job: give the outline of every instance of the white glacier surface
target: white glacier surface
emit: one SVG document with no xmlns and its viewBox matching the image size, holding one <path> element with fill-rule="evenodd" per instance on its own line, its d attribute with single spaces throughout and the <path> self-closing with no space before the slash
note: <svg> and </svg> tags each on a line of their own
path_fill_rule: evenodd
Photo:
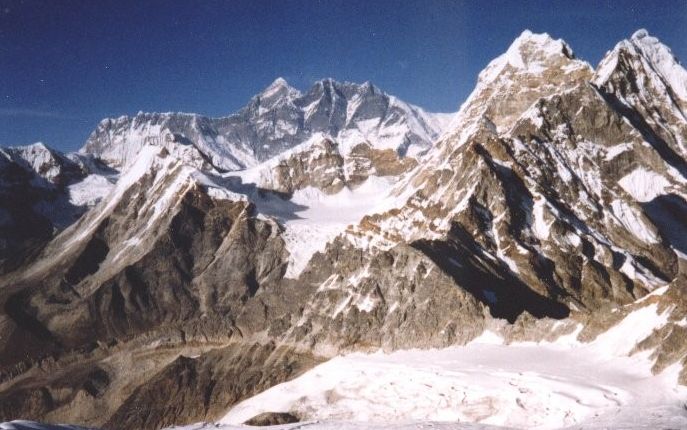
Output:
<svg viewBox="0 0 687 430">
<path fill-rule="evenodd" d="M 495 334 L 488 332 L 466 346 L 435 350 L 414 350 L 367 354 L 358 353 L 337 357 L 312 369 L 296 379 L 279 385 L 234 406 L 220 422 L 220 428 L 230 429 L 263 412 L 292 412 L 309 422 L 304 428 L 321 429 L 333 428 L 352 429 L 384 428 L 391 423 L 398 423 L 395 428 L 460 428 L 465 423 L 512 428 L 542 429 L 653 428 L 687 428 L 687 388 L 676 386 L 678 367 L 671 367 L 656 376 L 651 373 L 649 353 L 628 354 L 635 344 L 666 323 L 667 313 L 659 313 L 657 306 L 653 303 L 631 313 L 616 326 L 590 343 L 578 343 L 571 334 L 551 343 L 526 342 L 507 345 Z M 213 427 L 185 427 L 209 429 Z"/>
</svg>

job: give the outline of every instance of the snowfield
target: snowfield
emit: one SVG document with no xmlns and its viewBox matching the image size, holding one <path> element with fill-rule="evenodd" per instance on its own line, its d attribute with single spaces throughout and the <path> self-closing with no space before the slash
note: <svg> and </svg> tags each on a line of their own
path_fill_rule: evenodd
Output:
<svg viewBox="0 0 687 430">
<path fill-rule="evenodd" d="M 356 354 L 336 358 L 321 365 L 295 380 L 275 387 L 235 406 L 220 423 L 237 425 L 260 413 L 270 411 L 292 411 L 312 421 L 360 421 L 380 424 L 390 422 L 467 422 L 521 428 L 544 429 L 563 428 L 579 424 L 583 428 L 628 428 L 633 425 L 654 425 L 687 428 L 687 412 L 681 406 L 686 394 L 669 387 L 676 377 L 675 372 L 670 370 L 659 376 L 652 376 L 640 359 L 619 359 L 611 361 L 596 358 L 584 350 L 566 350 L 551 346 L 531 345 L 506 346 L 475 343 L 467 347 L 436 351 L 405 351 L 388 354 Z"/>
<path fill-rule="evenodd" d="M 485 425 L 466 423 L 418 422 L 396 423 L 371 423 L 339 421 L 323 422 L 314 421 L 293 424 L 281 425 L 266 427 L 258 427 L 206 424 L 202 423 L 181 427 L 172 427 L 167 430 L 233 430 L 265 428 L 272 430 L 420 430 L 425 429 L 430 430 L 505 430 L 508 428 Z M 62 428 L 53 428 L 47 427 L 40 430 L 62 430 Z M 24 428 L 18 428 L 15 430 L 24 430 Z M 33 428 L 28 428 L 25 430 L 33 430 Z"/>
<path fill-rule="evenodd" d="M 651 304 L 631 313 L 617 325 L 587 345 L 575 340 L 576 332 L 554 342 L 505 344 L 497 335 L 487 332 L 466 346 L 437 350 L 415 350 L 367 354 L 357 353 L 335 358 L 314 368 L 297 379 L 276 386 L 233 407 L 220 422 L 221 428 L 230 429 L 263 412 L 291 412 L 309 422 L 307 427 L 315 429 L 338 428 L 469 428 L 455 423 L 468 423 L 511 428 L 544 429 L 575 428 L 687 428 L 687 387 L 676 386 L 678 368 L 674 365 L 659 375 L 652 375 L 648 352 L 627 356 L 636 343 L 667 322 L 667 313 L 658 314 L 656 304 Z M 385 424 L 400 423 L 392 427 Z"/>
<path fill-rule="evenodd" d="M 327 194 L 316 188 L 310 187 L 295 191 L 289 200 L 272 194 L 262 194 L 254 192 L 247 192 L 250 201 L 254 203 L 259 213 L 263 216 L 276 219 L 285 229 L 282 237 L 290 254 L 285 278 L 295 278 L 300 274 L 314 254 L 325 250 L 326 244 L 345 231 L 348 226 L 358 224 L 365 215 L 379 212 L 387 207 L 389 199 L 389 192 L 397 181 L 397 177 L 382 177 L 372 176 L 353 190 L 347 187 L 335 194 Z M 253 170 L 245 172 L 232 172 L 231 176 L 239 176 L 248 187 L 257 186 L 260 182 Z"/>
<path fill-rule="evenodd" d="M 70 202 L 77 206 L 87 206 L 92 207 L 114 190 L 116 186 L 114 177 L 112 181 L 101 175 L 95 174 L 89 175 L 81 181 L 71 185 L 68 187 Z"/>
<path fill-rule="evenodd" d="M 286 229 L 283 238 L 290 253 L 289 262 L 286 277 L 296 278 L 306 266 L 313 254 L 324 251 L 326 244 L 345 231 L 348 226 L 356 224 L 367 214 L 375 213 L 379 205 L 392 187 L 395 179 L 374 177 L 370 177 L 356 189 L 343 188 L 338 194 L 328 195 L 315 188 L 309 188 L 295 192 L 290 201 L 300 207 L 293 213 L 297 216 L 282 221 Z"/>
</svg>

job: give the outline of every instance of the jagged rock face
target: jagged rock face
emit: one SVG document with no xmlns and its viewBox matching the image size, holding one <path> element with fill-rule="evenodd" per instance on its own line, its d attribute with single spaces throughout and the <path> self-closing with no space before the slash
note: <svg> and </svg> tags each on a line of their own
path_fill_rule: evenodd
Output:
<svg viewBox="0 0 687 430">
<path fill-rule="evenodd" d="M 158 428 L 169 424 L 215 418 L 234 402 L 295 375 L 316 363 L 316 359 L 287 349 L 274 356 L 258 347 L 240 346 L 261 333 L 303 349 L 315 345 L 324 353 L 381 346 L 392 349 L 414 345 L 441 346 L 465 342 L 480 332 L 483 308 L 414 248 L 401 247 L 366 264 L 348 249 L 336 251 L 336 246 L 321 260 L 320 269 L 295 282 L 282 280 L 286 258 L 277 225 L 255 218 L 250 204 L 231 194 L 218 195 L 213 185 L 160 148 L 150 147 L 129 173 L 125 174 L 112 194 L 46 247 L 40 260 L 28 270 L 3 278 L 2 303 L 8 318 L 2 328 L 2 405 L 2 420 L 28 415 L 50 420 L 79 422 L 115 428 Z M 334 269 L 344 275 L 367 271 L 371 276 L 359 276 L 360 299 L 351 299 L 333 319 L 327 313 L 338 296 L 312 289 L 317 281 Z M 194 348 L 202 359 L 174 358 Z M 233 350 L 206 351 L 237 341 Z M 139 414 L 141 404 L 148 404 L 151 413 Z M 342 283 L 339 294 L 353 287 Z M 253 374 L 246 365 L 256 366 Z M 267 369 L 272 359 L 276 367 Z"/>
<path fill-rule="evenodd" d="M 84 425 L 116 429 L 157 429 L 177 423 L 217 419 L 225 412 L 226 408 L 267 388 L 297 376 L 321 361 L 306 352 L 298 352 L 286 347 L 278 347 L 273 344 L 244 344 L 239 342 L 226 345 L 217 344 L 213 350 L 200 351 L 191 358 L 181 354 L 190 350 L 141 348 L 130 356 L 132 352 L 110 352 L 109 358 L 94 365 L 89 358 L 80 357 L 81 362 L 50 376 L 35 374 L 42 379 L 42 384 L 22 383 L 8 394 L 0 395 L 0 416 L 42 416 L 44 421 L 63 421 L 80 422 Z"/>
<path fill-rule="evenodd" d="M 289 350 L 260 347 L 233 347 L 204 354 L 199 359 L 173 358 L 196 343 L 209 348 L 262 332 L 278 333 L 291 318 L 298 319 L 309 290 L 298 284 L 279 286 L 284 270 L 284 249 L 275 224 L 254 218 L 249 202 L 216 198 L 206 182 L 197 179 L 171 155 L 153 147 L 121 180 L 112 196 L 55 239 L 32 270 L 3 280 L 2 301 L 9 314 L 8 323 L 3 325 L 1 354 L 4 380 L 2 419 L 30 415 L 49 420 L 68 420 L 114 428 L 156 428 L 175 423 L 215 418 L 230 405 L 265 388 L 295 376 L 317 362 L 312 356 Z M 23 374 L 29 369 L 43 382 L 38 386 L 12 378 L 15 373 Z M 130 368 L 130 355 L 148 357 Z M 41 376 L 40 366 L 51 367 L 60 371 Z M 162 342 L 167 349 L 155 348 Z M 383 338 L 380 328 L 375 337 Z"/>
<path fill-rule="evenodd" d="M 117 172 L 109 168 L 98 160 L 86 155 L 72 154 L 65 155 L 40 143 L 32 145 L 0 149 L 0 274 L 12 270 L 29 260 L 58 232 L 76 221 L 87 209 L 95 204 L 112 188 Z"/>
<path fill-rule="evenodd" d="M 74 182 L 84 177 L 87 171 L 76 162 L 58 152 L 51 149 L 41 143 L 19 147 L 8 148 L 3 150 L 4 154 L 17 163 L 21 164 L 26 168 L 32 170 L 39 176 L 50 183 L 57 186 L 63 186 L 69 183 Z"/>
<path fill-rule="evenodd" d="M 287 194 L 291 194 L 295 191 L 310 187 L 316 188 L 330 194 L 340 191 L 345 186 L 344 160 L 338 149 L 338 145 L 331 140 L 325 138 L 303 150 L 287 157 L 281 157 L 269 171 L 262 175 L 259 186 L 265 189 Z"/>
<path fill-rule="evenodd" d="M 224 139 L 220 136 L 212 119 L 192 114 L 176 114 L 140 113 L 134 117 L 124 116 L 114 119 L 104 119 L 91 134 L 80 153 L 93 155 L 116 169 L 123 169 L 135 160 L 140 150 L 146 145 L 154 145 L 165 147 L 169 152 L 182 159 L 188 164 L 206 170 L 214 165 L 218 168 L 231 170 L 244 167 L 250 158 L 245 147 L 226 145 Z"/>
<path fill-rule="evenodd" d="M 447 134 L 413 172 L 396 186 L 398 207 L 383 214 L 369 216 L 349 233 L 352 242 L 361 244 L 367 253 L 426 238 L 445 242 L 456 229 L 468 232 L 460 240 L 465 247 L 476 241 L 476 249 L 526 285 L 534 293 L 560 302 L 571 308 L 598 309 L 603 302 L 628 303 L 651 290 L 674 280 L 678 272 L 678 258 L 668 231 L 633 195 L 639 193 L 626 178 L 639 170 L 662 172 L 665 176 L 664 192 L 684 193 L 684 179 L 654 147 L 644 143 L 643 135 L 583 78 L 591 77 L 590 69 L 563 53 L 554 52 L 552 48 L 566 46 L 547 37 L 524 35 L 483 73 L 482 81 L 513 83 L 519 90 L 517 69 L 502 60 L 512 56 L 515 48 L 525 58 L 552 58 L 551 64 L 563 69 L 579 71 L 566 79 L 563 90 L 543 87 L 538 97 L 547 96 L 532 104 L 506 97 L 510 104 L 508 110 L 497 107 L 482 95 L 492 92 L 480 84 L 458 115 L 464 125 L 456 132 Z M 498 313 L 499 298 L 497 293 L 490 311 Z M 552 69 L 538 65 L 538 74 L 545 74 Z M 442 256 L 445 266 L 452 256 L 447 252 Z"/>
<path fill-rule="evenodd" d="M 658 330 L 654 331 L 649 337 L 635 347 L 635 352 L 642 351 L 651 351 L 652 357 L 655 361 L 652 371 L 657 373 L 676 363 L 682 366 L 678 382 L 683 385 L 687 385 L 687 327 L 685 323 L 687 319 L 687 299 L 684 293 L 684 287 L 687 283 L 687 277 L 684 276 L 684 268 L 680 275 L 668 286 L 663 294 L 653 297 L 649 297 L 646 302 L 635 306 L 646 306 L 656 303 L 658 307 L 656 311 L 662 314 L 667 313 L 667 323 Z"/>
<path fill-rule="evenodd" d="M 639 30 L 628 40 L 620 42 L 613 50 L 608 52 L 598 67 L 592 82 L 604 98 L 642 137 L 641 145 L 635 144 L 630 149 L 626 143 L 607 157 L 613 158 L 612 174 L 622 189 L 630 194 L 677 252 L 684 256 L 687 245 L 683 239 L 684 220 L 687 216 L 687 162 L 687 115 L 687 73 L 667 47 L 643 30 Z"/>
<path fill-rule="evenodd" d="M 160 414 L 132 414 L 144 398 L 150 401 L 155 390 L 168 396 L 168 378 L 180 377 L 176 370 L 166 374 L 165 366 L 181 366 L 193 373 L 184 359 L 173 360 L 181 353 L 197 348 L 199 354 L 255 333 L 251 328 L 274 323 L 265 314 L 264 296 L 272 296 L 273 312 L 280 316 L 298 312 L 281 298 L 276 285 L 284 274 L 286 254 L 276 224 L 255 218 L 251 204 L 235 196 L 231 201 L 195 170 L 187 167 L 163 150 L 151 147 L 120 181 L 114 193 L 49 244 L 32 268 L 3 278 L 0 299 L 4 311 L 0 346 L 2 419 L 29 415 L 58 420 L 72 420 L 117 428 L 159 428 L 175 419 L 196 421 L 204 413 L 214 417 L 235 401 L 295 375 L 314 364 L 313 359 L 292 351 L 281 351 L 275 356 L 273 373 L 262 373 L 274 348 L 234 348 L 234 359 L 220 353 L 216 360 L 205 364 L 198 384 L 172 402 L 161 404 Z M 222 376 L 228 385 L 217 385 L 217 405 L 210 407 L 198 396 L 199 403 L 187 403 L 195 388 L 205 393 L 209 382 Z M 42 381 L 38 386 L 15 376 L 29 372 Z M 169 416 L 164 409 L 181 401 L 187 408 Z M 248 373 L 245 363 L 255 363 L 255 373 Z M 45 368 L 60 369 L 55 373 L 42 374 Z M 128 363 L 137 356 L 141 361 L 132 366 Z M 292 290 L 294 302 L 303 302 Z M 135 390 L 145 380 L 148 385 Z"/>
<path fill-rule="evenodd" d="M 239 305 L 253 295 L 262 283 L 272 282 L 283 275 L 283 243 L 274 233 L 275 226 L 251 217 L 251 205 L 244 201 L 217 200 L 206 194 L 185 168 L 170 156 L 152 155 L 149 161 L 155 163 L 129 187 L 118 185 L 118 192 L 58 237 L 44 251 L 43 257 L 22 277 L 5 281 L 14 287 L 3 292 L 16 323 L 6 327 L 6 336 L 27 336 L 27 340 L 2 352 L 3 360 L 23 356 L 22 348 L 32 348 L 34 338 L 45 352 L 76 348 L 90 342 L 124 338 L 207 315 L 224 315 L 229 318 Z"/>
<path fill-rule="evenodd" d="M 287 339 L 307 346 L 328 355 L 333 351 L 383 348 L 389 350 L 414 347 L 443 347 L 467 342 L 481 332 L 484 309 L 480 303 L 456 285 L 457 283 L 430 259 L 410 246 L 400 245 L 388 251 L 371 256 L 362 253 L 345 240 L 337 239 L 328 246 L 325 254 L 316 254 L 299 281 L 307 285 L 317 286 L 308 300 L 302 317 L 293 323 L 285 335 Z"/>
<path fill-rule="evenodd" d="M 146 144 L 156 144 L 164 146 L 172 153 L 199 167 L 209 167 L 205 163 L 222 170 L 236 170 L 253 166 L 305 141 L 317 133 L 327 134 L 351 146 L 368 141 L 380 149 L 393 149 L 401 155 L 414 155 L 429 148 L 432 142 L 444 129 L 448 116 L 441 114 L 430 114 L 387 94 L 370 84 L 339 83 L 329 79 L 318 82 L 306 93 L 302 94 L 278 78 L 274 83 L 250 101 L 248 105 L 235 114 L 224 118 L 211 118 L 186 114 L 139 114 L 135 116 L 104 120 L 92 134 L 81 151 L 102 158 L 112 167 L 120 168 L 133 160 L 140 149 Z"/>
<path fill-rule="evenodd" d="M 499 132 L 507 131 L 516 119 L 537 99 L 565 91 L 591 79 L 593 71 L 587 62 L 576 59 L 570 47 L 561 40 L 555 40 L 546 34 L 533 34 L 526 30 L 513 43 L 505 53 L 495 59 L 480 73 L 476 87 L 461 108 L 449 127 L 450 132 L 460 132 L 470 122 L 481 117 L 486 117 L 495 125 Z"/>
<path fill-rule="evenodd" d="M 52 227 L 49 219 L 36 211 L 33 205 L 45 198 L 46 190 L 32 186 L 31 181 L 35 176 L 7 157 L 3 151 L 0 156 L 0 274 L 20 264 L 29 254 L 32 250 L 48 241 L 52 235 Z"/>
<path fill-rule="evenodd" d="M 256 167 L 236 174 L 243 182 L 253 183 L 260 189 L 290 195 L 297 191 L 311 187 L 329 194 L 336 194 L 345 187 L 354 188 L 372 176 L 381 177 L 397 177 L 409 171 L 417 165 L 417 161 L 410 157 L 401 157 L 394 151 L 390 149 L 383 150 L 375 149 L 368 143 L 361 143 L 352 148 L 348 154 L 342 153 L 340 144 L 329 138 L 317 136 L 309 141 Z"/>
<path fill-rule="evenodd" d="M 412 170 L 417 164 L 417 159 L 409 157 L 399 157 L 397 153 L 390 149 L 379 150 L 366 143 L 362 143 L 353 147 L 346 160 L 345 170 L 347 174 L 349 183 L 356 184 L 364 181 L 371 176 L 379 176 L 383 177 L 392 176 L 399 176 Z"/>
</svg>

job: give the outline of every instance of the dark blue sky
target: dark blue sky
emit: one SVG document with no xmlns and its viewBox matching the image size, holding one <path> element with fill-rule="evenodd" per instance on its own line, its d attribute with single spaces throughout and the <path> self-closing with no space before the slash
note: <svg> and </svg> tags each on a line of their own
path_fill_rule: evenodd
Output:
<svg viewBox="0 0 687 430">
<path fill-rule="evenodd" d="M 0 145 L 15 145 L 41 141 L 63 150 L 78 149 L 101 118 L 145 111 L 183 111 L 219 116 L 235 111 L 279 75 L 303 90 L 322 77 L 361 82 L 368 80 L 405 100 L 433 111 L 454 111 L 473 88 L 478 72 L 494 57 L 502 53 L 524 28 L 565 39 L 579 56 L 595 65 L 607 50 L 642 26 L 668 44 L 684 63 L 687 59 L 687 1 L 472 1 L 237 1 L 138 1 L 0 0 Z"/>
</svg>

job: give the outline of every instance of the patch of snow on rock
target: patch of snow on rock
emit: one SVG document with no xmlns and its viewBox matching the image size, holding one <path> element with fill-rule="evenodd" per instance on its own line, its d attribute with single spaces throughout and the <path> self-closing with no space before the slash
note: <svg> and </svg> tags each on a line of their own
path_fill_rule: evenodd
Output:
<svg viewBox="0 0 687 430">
<path fill-rule="evenodd" d="M 623 201 L 619 200 L 614 200 L 611 204 L 612 211 L 618 222 L 628 231 L 636 237 L 645 242 L 651 244 L 661 242 L 655 230 L 646 224 L 640 213 L 634 208 Z"/>
<path fill-rule="evenodd" d="M 657 197 L 666 193 L 666 188 L 670 187 L 670 182 L 664 177 L 658 173 L 639 167 L 619 180 L 619 185 L 636 200 L 640 202 L 647 202 L 652 200 Z"/>
</svg>

